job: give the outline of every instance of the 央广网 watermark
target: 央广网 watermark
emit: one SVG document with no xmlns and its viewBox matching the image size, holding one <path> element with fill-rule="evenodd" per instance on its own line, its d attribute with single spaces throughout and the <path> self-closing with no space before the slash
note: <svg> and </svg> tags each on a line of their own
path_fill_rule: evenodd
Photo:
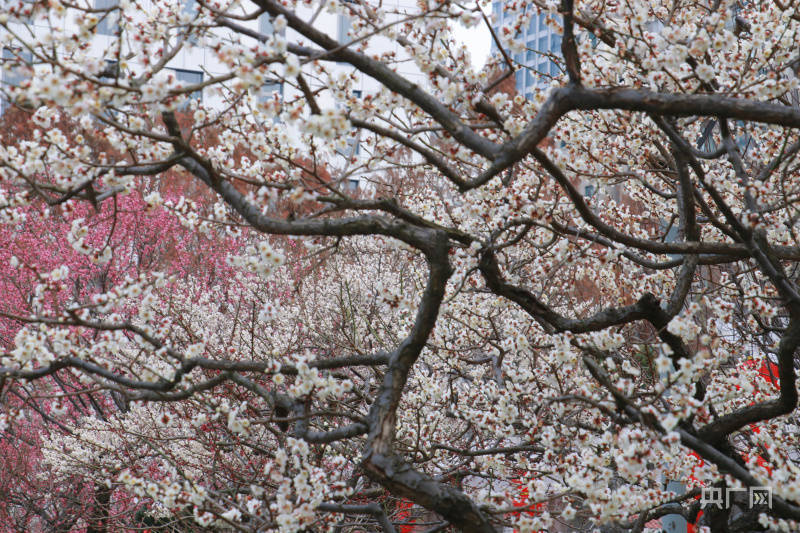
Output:
<svg viewBox="0 0 800 533">
<path fill-rule="evenodd" d="M 706 487 L 702 488 L 700 504 L 703 509 L 709 505 L 715 505 L 719 508 L 726 509 L 730 507 L 731 499 L 731 494 L 738 492 L 748 492 L 749 496 L 748 503 L 750 507 L 766 505 L 770 510 L 772 506 L 772 491 L 771 487 L 758 486 L 760 487 L 740 488 L 728 488 L 724 489 L 720 487 Z"/>
</svg>

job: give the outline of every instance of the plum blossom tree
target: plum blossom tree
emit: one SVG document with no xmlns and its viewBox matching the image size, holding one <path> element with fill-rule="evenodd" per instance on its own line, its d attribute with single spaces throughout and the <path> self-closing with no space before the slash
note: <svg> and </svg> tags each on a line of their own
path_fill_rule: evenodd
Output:
<svg viewBox="0 0 800 533">
<path fill-rule="evenodd" d="M 191 273 L 195 290 L 202 290 L 197 283 L 216 284 L 232 275 L 224 250 L 238 249 L 242 244 L 230 237 L 215 244 L 218 251 L 199 258 L 192 245 L 204 246 L 206 239 L 183 227 L 164 209 L 155 209 L 143 200 L 146 191 L 138 190 L 114 201 L 93 205 L 68 201 L 34 202 L 24 212 L 24 221 L 18 225 L 4 225 L 0 234 L 3 264 L 6 268 L 1 284 L 4 297 L 4 313 L 1 323 L 4 346 L 14 345 L 14 336 L 27 333 L 14 315 L 36 312 L 32 296 L 38 286 L 48 292 L 39 304 L 50 307 L 98 297 L 111 287 L 130 282 L 133 277 L 160 275 L 153 269 L 160 269 L 177 279 L 184 279 Z M 98 503 L 93 496 L 95 480 L 70 474 L 57 478 L 42 462 L 43 441 L 72 432 L 65 420 L 77 420 L 89 413 L 104 420 L 111 413 L 127 409 L 121 396 L 110 396 L 84 386 L 69 373 L 61 373 L 41 383 L 50 394 L 41 399 L 24 385 L 4 389 L 4 406 L 14 412 L 29 410 L 33 416 L 20 419 L 2 442 L 4 464 L 2 521 L 14 531 L 31 530 L 35 523 L 53 531 L 69 531 L 83 517 L 92 517 Z M 12 110 L 3 115 L 3 126 L 19 138 L 31 138 L 30 120 L 23 120 Z M 70 280 L 61 287 L 39 285 L 42 281 L 64 279 Z M 107 495 L 107 487 L 102 486 L 96 496 L 102 498 Z M 163 191 L 167 197 L 180 196 L 171 191 Z M 171 179 L 179 184 L 181 178 L 173 173 Z"/>
<path fill-rule="evenodd" d="M 9 128 L 0 133 L 0 206 L 2 277 L 0 381 L 3 460 L 23 484 L 3 479 L 5 522 L 32 530 L 114 531 L 128 529 L 268 531 L 455 529 L 472 532 L 563 530 L 640 531 L 669 513 L 713 531 L 797 530 L 800 526 L 796 367 L 800 328 L 798 213 L 800 129 L 798 90 L 800 12 L 794 3 L 714 1 L 682 2 L 507 1 L 513 21 L 494 34 L 499 53 L 478 73 L 450 34 L 453 23 L 488 23 L 483 6 L 431 0 L 400 8 L 373 1 L 197 1 L 192 9 L 170 1 L 120 2 L 107 7 L 52 0 L 14 3 L 0 15 L 6 71 L 17 75 L 2 92 L 26 117 L 26 135 Z M 527 49 L 518 32 L 538 13 L 562 36 L 558 75 L 543 74 L 511 60 Z M 198 83 L 181 83 L 167 67 L 180 50 L 200 46 L 223 67 Z M 495 91 L 500 70 L 534 76 L 541 88 L 530 98 Z M 351 21 L 346 41 L 332 39 L 318 21 L 325 10 Z M 702 489 L 745 489 L 723 506 L 703 506 Z M 102 57 L 91 47 L 99 26 L 114 32 Z M 750 505 L 746 490 L 769 486 L 770 505 Z M 286 93 L 263 98 L 262 85 L 273 79 L 285 84 Z M 410 61 L 428 78 L 425 85 L 399 72 Z M 267 36 L 251 28 L 257 17 L 268 17 L 276 32 Z M 370 78 L 376 89 L 356 99 L 355 83 Z M 358 130 L 359 157 L 342 157 Z M 668 479 L 687 485 L 683 496 L 665 489 Z M 389 40 L 392 51 L 377 53 L 372 45 Z M 369 185 L 354 191 L 351 177 Z M 191 98 L 199 90 L 214 103 Z"/>
</svg>

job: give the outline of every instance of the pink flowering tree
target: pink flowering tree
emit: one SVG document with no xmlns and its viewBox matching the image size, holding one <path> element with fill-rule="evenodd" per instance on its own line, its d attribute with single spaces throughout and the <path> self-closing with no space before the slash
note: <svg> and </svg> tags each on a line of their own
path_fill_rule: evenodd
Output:
<svg viewBox="0 0 800 533">
<path fill-rule="evenodd" d="M 54 197 L 41 191 L 22 213 L 17 225 L 3 225 L 0 237 L 4 274 L 0 283 L 4 297 L 0 326 L 4 347 L 10 351 L 20 337 L 30 333 L 28 317 L 44 309 L 50 311 L 101 297 L 109 288 L 154 276 L 178 282 L 192 278 L 185 290 L 203 294 L 211 286 L 230 287 L 234 281 L 224 252 L 240 248 L 242 240 L 228 236 L 217 239 L 187 231 L 165 207 L 148 205 L 148 190 L 138 190 L 109 202 L 75 202 L 68 198 Z M 127 409 L 124 398 L 93 387 L 86 387 L 74 373 L 63 372 L 43 381 L 44 390 L 37 391 L 18 382 L 4 390 L 6 414 L 16 419 L 0 444 L 3 448 L 3 493 L 2 522 L 8 524 L 9 531 L 34 530 L 70 531 L 78 524 L 100 526 L 110 512 L 108 487 L 92 478 L 69 472 L 59 477 L 42 459 L 46 441 L 51 440 L 61 446 L 60 438 L 74 434 L 71 424 L 87 416 L 105 419 Z M 18 138 L 32 138 L 31 120 L 12 110 L 3 116 L 3 125 Z M 177 200 L 186 189 L 185 179 L 172 174 L 173 190 L 164 195 Z M 213 251 L 201 257 L 196 250 L 207 246 L 216 239 Z M 71 124 L 58 124 L 59 132 L 69 133 Z M 127 501 L 120 510 L 136 510 Z M 86 343 L 96 339 L 95 335 L 81 339 Z"/>
<path fill-rule="evenodd" d="M 21 483 L 3 482 L 7 522 L 32 529 L 297 531 L 432 528 L 477 532 L 555 530 L 643 531 L 669 513 L 716 532 L 800 529 L 796 367 L 800 328 L 798 215 L 798 7 L 782 2 L 506 2 L 506 25 L 492 34 L 498 53 L 478 72 L 450 33 L 454 24 L 489 24 L 483 5 L 435 1 L 415 3 L 277 1 L 180 3 L 156 0 L 146 5 L 21 2 L 0 13 L 4 50 L 4 101 L 24 116 L 23 126 L 0 131 L 0 227 L 3 295 L 0 375 L 4 461 Z M 540 50 L 520 36 L 535 15 L 562 37 L 558 54 Z M 514 74 L 536 80 L 531 95 L 512 95 L 495 89 Z M 175 68 L 204 56 L 202 81 L 186 81 Z M 522 59 L 540 54 L 557 65 L 544 75 Z M 747 492 L 768 487 L 770 502 L 754 505 Z M 734 495 L 710 506 L 703 489 Z M 667 490 L 668 480 L 684 484 L 683 496 Z"/>
</svg>

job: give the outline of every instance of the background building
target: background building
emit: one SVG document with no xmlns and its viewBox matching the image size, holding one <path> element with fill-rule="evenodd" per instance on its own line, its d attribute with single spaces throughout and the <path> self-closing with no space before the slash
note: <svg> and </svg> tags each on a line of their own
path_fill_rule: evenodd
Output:
<svg viewBox="0 0 800 533">
<path fill-rule="evenodd" d="M 533 14 L 529 24 L 525 26 L 517 37 L 525 44 L 525 51 L 513 54 L 512 58 L 517 68 L 515 74 L 517 92 L 530 98 L 536 89 L 546 86 L 551 78 L 561 72 L 559 65 L 552 60 L 560 56 L 561 34 L 553 29 L 552 23 L 548 25 L 548 18 L 552 19 L 558 15 L 546 14 Z M 503 26 L 511 26 L 520 14 L 513 12 L 505 10 L 506 0 L 494 0 L 492 4 L 493 28 L 497 35 L 503 34 Z M 497 44 L 493 42 L 492 51 L 497 53 Z"/>
<path fill-rule="evenodd" d="M 0 13 L 8 17 L 8 28 L 15 38 L 10 38 L 9 31 L 0 29 L 2 53 L 0 57 L 1 88 L 16 87 L 37 75 L 36 59 L 19 40 L 33 39 L 52 31 L 70 31 L 76 28 L 73 16 L 68 13 L 57 28 L 52 27 L 53 21 L 35 13 L 29 0 L 0 0 Z M 218 53 L 204 44 L 206 40 L 197 31 L 198 6 L 196 0 L 181 0 L 173 4 L 178 24 L 171 29 L 176 39 L 184 38 L 183 46 L 158 75 L 173 75 L 175 80 L 183 86 L 198 85 L 216 76 L 228 73 L 232 69 L 220 61 Z M 88 55 L 108 64 L 103 79 L 113 82 L 118 58 L 122 57 L 127 71 L 145 71 L 155 58 L 127 57 L 126 39 L 130 37 L 130 29 L 121 40 L 117 9 L 119 0 L 94 0 L 93 6 L 99 19 L 90 40 Z M 347 5 L 342 13 L 333 13 L 299 6 L 296 13 L 303 19 L 312 20 L 315 27 L 344 44 L 356 40 L 357 21 L 348 16 Z M 393 53 L 396 60 L 396 71 L 423 86 L 428 82 L 399 43 L 383 36 L 371 37 L 365 51 L 371 54 Z M 292 78 L 286 83 L 279 78 L 284 66 L 276 65 L 274 78 L 268 76 L 257 95 L 258 101 L 264 103 L 274 99 L 291 101 L 302 93 Z M 325 67 L 335 76 L 346 74 L 354 77 L 352 96 L 362 98 L 379 89 L 380 84 L 345 63 L 326 62 Z M 275 30 L 272 18 L 266 13 L 248 20 L 238 20 L 239 24 L 266 37 L 274 36 Z M 190 97 L 210 109 L 223 109 L 226 103 L 216 91 L 200 88 Z M 346 170 L 351 160 L 362 153 L 358 132 L 354 131 L 345 148 L 338 153 L 342 156 L 340 163 Z M 390 0 L 381 6 L 400 20 L 402 13 L 419 9 L 412 0 Z M 303 68 L 306 80 L 312 90 L 325 86 L 325 78 L 316 76 L 310 65 Z M 339 106 L 328 90 L 318 93 L 317 102 L 322 109 Z M 259 9 L 253 2 L 243 2 L 240 15 L 256 15 Z M 8 94 L 4 90 L 0 94 L 0 114 L 11 105 Z M 302 39 L 291 29 L 285 29 L 281 35 L 291 43 Z M 361 184 L 358 176 L 347 177 L 350 188 L 358 188 Z M 145 0 L 143 9 L 151 8 Z M 215 33 L 227 31 L 216 27 Z M 275 121 L 282 120 L 279 113 Z M 290 130 L 290 137 L 296 137 Z M 121 48 L 121 53 L 113 52 Z"/>
<path fill-rule="evenodd" d="M 196 37 L 189 37 L 183 47 L 167 65 L 167 69 L 173 71 L 179 80 L 188 83 L 201 82 L 211 76 L 228 72 L 228 68 L 221 64 L 213 51 L 202 45 L 202 41 Z M 31 3 L 26 0 L 7 0 L 0 3 L 0 11 L 8 16 L 9 27 L 20 36 L 30 35 L 23 27 L 31 28 L 34 34 L 51 30 L 51 22 L 41 16 L 25 16 L 31 13 Z M 303 18 L 314 18 L 314 26 L 343 43 L 353 40 L 352 22 L 348 16 L 323 12 L 314 14 L 309 8 L 298 7 L 297 13 Z M 115 10 L 106 13 L 96 12 L 100 18 L 91 45 L 91 55 L 111 61 L 107 55 L 117 37 L 118 25 Z M 401 74 L 422 80 L 424 77 L 408 59 L 403 49 L 399 44 L 384 37 L 369 39 L 368 52 L 380 54 L 390 51 L 398 56 L 398 70 Z M 6 66 L 9 60 L 18 59 L 30 63 L 32 59 L 30 52 L 16 45 L 9 46 L 4 44 L 0 65 L 2 69 L 2 80 L 4 84 L 17 84 L 24 76 L 18 68 Z M 242 25 L 269 37 L 274 31 L 270 15 L 262 14 L 256 20 L 240 21 Z M 190 25 L 197 14 L 197 4 L 195 0 L 179 0 L 178 5 L 180 24 Z M 403 0 L 392 0 L 382 4 L 385 9 L 400 13 L 408 9 L 416 9 L 414 2 Z M 365 93 L 378 88 L 377 83 L 359 73 L 358 90 Z M 266 93 L 291 93 L 293 89 L 276 82 L 267 82 L 264 87 Z M 94 0 L 94 10 L 112 9 L 117 6 L 119 0 Z M 257 12 L 258 8 L 254 3 L 245 2 L 241 14 Z M 291 42 L 300 38 L 290 29 L 283 35 Z M 213 96 L 201 93 L 196 96 L 208 102 L 213 103 Z M 348 71 L 354 69 L 343 63 L 337 63 L 334 68 Z M 134 57 L 129 60 L 130 65 L 140 64 L 141 58 Z M 66 16 L 63 29 L 68 29 L 71 23 Z"/>
</svg>

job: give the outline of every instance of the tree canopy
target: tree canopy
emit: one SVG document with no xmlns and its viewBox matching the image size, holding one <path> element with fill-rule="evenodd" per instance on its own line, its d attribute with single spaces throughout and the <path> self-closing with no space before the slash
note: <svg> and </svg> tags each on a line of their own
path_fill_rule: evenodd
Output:
<svg viewBox="0 0 800 533">
<path fill-rule="evenodd" d="M 511 21 L 492 33 L 496 51 L 481 71 L 451 35 L 454 24 L 491 24 L 488 6 L 433 0 L 411 4 L 356 0 L 77 2 L 9 1 L 0 13 L 4 76 L 0 163 L 0 520 L 9 531 L 290 531 L 643 531 L 668 513 L 715 531 L 799 530 L 800 518 L 797 350 L 800 340 L 800 162 L 799 52 L 800 10 L 793 1 L 506 1 Z M 562 36 L 560 54 L 538 50 L 519 36 L 536 15 Z M 183 80 L 173 67 L 181 54 L 203 54 L 211 67 L 196 81 Z M 516 75 L 531 76 L 538 88 L 528 96 L 499 89 Z M 522 59 L 546 52 L 559 71 L 538 72 Z M 723 506 L 703 505 L 709 489 L 739 492 Z M 746 491 L 768 487 L 770 505 L 752 505 Z M 347 21 L 338 40 L 330 32 L 331 20 Z M 683 485 L 683 495 L 666 490 L 668 481 Z"/>
</svg>

